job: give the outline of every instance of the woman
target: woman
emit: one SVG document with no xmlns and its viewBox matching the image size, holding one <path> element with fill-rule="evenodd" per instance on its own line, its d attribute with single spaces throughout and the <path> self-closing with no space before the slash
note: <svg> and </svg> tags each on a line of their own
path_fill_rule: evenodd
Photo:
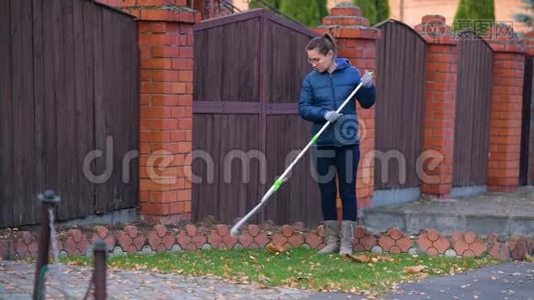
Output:
<svg viewBox="0 0 534 300">
<path fill-rule="evenodd" d="M 335 41 L 331 35 L 327 33 L 309 41 L 306 47 L 307 57 L 314 70 L 305 77 L 302 84 L 299 102 L 299 113 L 303 119 L 313 122 L 312 135 L 316 134 L 327 121 L 334 123 L 323 132 L 312 150 L 312 154 L 321 195 L 323 219 L 326 229 L 327 245 L 318 253 L 331 253 L 339 251 L 341 255 L 352 255 L 352 244 L 357 215 L 356 188 L 356 173 L 360 157 L 358 119 L 355 101 L 349 102 L 339 114 L 335 111 L 356 87 L 362 81 L 362 86 L 355 96 L 363 108 L 370 108 L 375 102 L 375 90 L 371 73 L 367 72 L 362 76 L 358 69 L 352 66 L 346 58 L 336 58 L 337 49 Z M 337 176 L 343 207 L 343 217 L 340 230 L 337 216 L 336 203 L 336 178 Z"/>
</svg>

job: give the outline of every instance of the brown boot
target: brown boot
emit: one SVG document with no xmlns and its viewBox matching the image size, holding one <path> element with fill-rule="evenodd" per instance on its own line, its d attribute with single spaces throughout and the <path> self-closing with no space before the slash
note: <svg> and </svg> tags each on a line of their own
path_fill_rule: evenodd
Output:
<svg viewBox="0 0 534 300">
<path fill-rule="evenodd" d="M 339 224 L 337 220 L 333 221 L 326 221 L 324 222 L 325 226 L 326 234 L 327 245 L 318 252 L 320 254 L 324 254 L 333 253 L 339 251 L 340 247 L 340 231 Z"/>
<path fill-rule="evenodd" d="M 349 221 L 343 220 L 341 226 L 341 241 L 340 252 L 338 252 L 342 255 L 352 255 L 353 251 L 354 232 L 356 228 L 357 223 L 353 221 Z"/>
</svg>

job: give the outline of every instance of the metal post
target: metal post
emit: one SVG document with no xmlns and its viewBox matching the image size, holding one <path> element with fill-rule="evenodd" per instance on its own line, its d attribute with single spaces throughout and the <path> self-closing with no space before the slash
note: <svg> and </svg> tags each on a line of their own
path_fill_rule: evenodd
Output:
<svg viewBox="0 0 534 300">
<path fill-rule="evenodd" d="M 50 190 L 49 190 L 42 194 L 37 195 L 41 203 L 41 225 L 39 237 L 38 254 L 36 264 L 33 298 L 35 300 L 44 299 L 45 291 L 45 275 L 47 266 L 49 262 L 50 238 L 50 226 L 49 209 L 54 209 L 56 205 L 60 202 L 60 197 Z"/>
<path fill-rule="evenodd" d="M 93 276 L 95 291 L 94 289 L 95 300 L 102 300 L 106 299 L 106 258 L 107 253 L 106 244 L 103 240 L 100 239 L 95 242 L 94 247 L 94 272 Z"/>
</svg>

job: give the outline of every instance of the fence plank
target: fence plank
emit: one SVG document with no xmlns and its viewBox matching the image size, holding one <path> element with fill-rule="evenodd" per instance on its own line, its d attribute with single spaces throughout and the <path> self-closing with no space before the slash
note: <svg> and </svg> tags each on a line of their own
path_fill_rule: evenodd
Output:
<svg viewBox="0 0 534 300">
<path fill-rule="evenodd" d="M 57 17 L 61 10 L 56 3 L 48 5 L 42 5 L 43 22 L 43 85 L 44 91 L 42 99 L 43 103 L 38 105 L 38 110 L 42 109 L 43 116 L 42 121 L 43 141 L 42 150 L 38 167 L 42 165 L 44 174 L 41 183 L 44 189 L 52 189 L 58 192 L 57 150 L 56 113 L 57 100 L 56 95 L 55 62 L 54 47 L 57 33 L 56 28 L 59 26 Z"/>
<path fill-rule="evenodd" d="M 13 167 L 11 175 L 13 178 L 13 187 L 15 192 L 11 195 L 11 199 L 14 203 L 13 208 L 13 219 L 18 222 L 23 222 L 21 211 L 23 199 L 23 194 L 19 192 L 24 186 L 22 170 L 22 162 L 23 158 L 19 150 L 16 145 L 20 145 L 24 142 L 22 140 L 20 120 L 23 118 L 22 114 L 23 110 L 22 95 L 22 85 L 23 81 L 21 69 L 22 69 L 22 53 L 21 14 L 21 1 L 10 1 L 10 6 L 11 20 L 10 24 L 11 32 L 11 68 L 12 106 L 12 130 L 13 134 L 12 138 L 13 156 Z"/>
<path fill-rule="evenodd" d="M 529 153 L 534 153 L 532 135 L 532 118 L 531 114 L 532 106 L 532 101 L 533 65 L 533 57 L 527 57 L 525 60 L 524 81 L 523 90 L 523 100 L 522 123 L 521 149 L 520 158 L 520 175 L 519 179 L 521 185 L 527 185 L 532 183 L 534 178 L 532 174 L 534 155 L 529 155 Z"/>
<path fill-rule="evenodd" d="M 13 221 L 14 203 L 13 194 L 13 178 L 12 174 L 13 166 L 13 107 L 11 84 L 11 59 L 11 16 L 10 1 L 0 1 L 0 97 L 0 153 L 2 162 L 0 165 L 0 226 L 11 224 Z"/>
<path fill-rule="evenodd" d="M 45 179 L 46 175 L 45 170 L 45 159 L 44 161 L 46 135 L 45 114 L 45 92 L 44 69 L 45 68 L 44 53 L 43 2 L 40 0 L 32 0 L 33 22 L 33 68 L 34 94 L 35 150 L 35 188 L 37 192 L 46 190 Z"/>
<path fill-rule="evenodd" d="M 36 164 L 35 153 L 35 106 L 34 79 L 32 74 L 34 74 L 33 59 L 35 55 L 33 52 L 33 45 L 34 41 L 33 36 L 33 22 L 32 9 L 33 5 L 32 0 L 21 0 L 22 50 L 22 68 L 19 72 L 23 73 L 22 96 L 22 102 L 24 106 L 21 114 L 22 118 L 20 121 L 23 141 L 20 152 L 23 156 L 23 168 L 22 172 L 24 185 L 22 192 L 23 196 L 22 207 L 22 212 L 24 220 L 29 223 L 36 223 L 40 205 L 36 199 L 35 191 L 36 189 L 35 168 Z"/>
<path fill-rule="evenodd" d="M 401 23 L 392 21 L 384 23 L 379 26 L 382 31 L 382 38 L 377 41 L 377 90 L 376 117 L 376 142 L 377 158 L 375 166 L 375 189 L 381 189 L 419 187 L 419 181 L 416 168 L 416 162 L 422 151 L 423 136 L 424 92 L 426 61 L 426 44 L 414 30 Z M 392 159 L 386 159 L 389 155 Z M 406 168 L 401 168 L 402 164 Z"/>
<path fill-rule="evenodd" d="M 56 146 L 55 160 L 56 164 L 48 167 L 56 169 L 57 175 L 56 189 L 58 194 L 62 196 L 63 203 L 59 208 L 59 218 L 63 219 L 68 217 L 68 204 L 66 201 L 71 201 L 69 191 L 69 161 L 63 155 L 70 146 L 68 136 L 64 131 L 66 127 L 73 126 L 69 122 L 69 113 L 66 98 L 66 93 L 65 84 L 66 80 L 65 55 L 65 47 L 64 43 L 65 37 L 65 29 L 63 25 L 65 17 L 63 13 L 62 1 L 56 1 L 52 4 L 53 10 L 53 43 L 52 47 L 53 51 L 53 55 L 55 103 L 54 111 L 55 125 L 54 129 L 56 138 L 55 140 Z"/>
<path fill-rule="evenodd" d="M 122 64 L 121 70 L 124 70 L 124 74 L 131 75 L 122 77 L 127 81 L 124 84 L 123 94 L 124 100 L 121 102 L 126 103 L 125 115 L 127 119 L 122 125 L 125 126 L 125 132 L 127 133 L 126 148 L 125 150 L 138 155 L 140 147 L 139 133 L 140 111 L 140 77 L 139 64 L 133 62 L 139 62 L 139 52 L 137 47 L 131 45 L 137 45 L 138 35 L 138 26 L 136 21 L 132 19 L 123 17 L 121 20 L 121 30 L 124 39 L 121 45 L 121 51 L 124 55 L 124 59 L 121 60 Z M 126 186 L 123 201 L 123 207 L 134 207 L 138 204 L 139 186 L 139 159 L 132 156 L 133 160 L 129 164 L 129 181 L 122 181 Z M 126 175 L 123 172 L 122 176 Z"/>
<path fill-rule="evenodd" d="M 89 140 L 87 147 L 92 151 L 96 150 L 95 129 L 95 116 L 96 88 L 95 81 L 100 77 L 95 77 L 95 69 L 97 58 L 95 55 L 95 42 L 98 37 L 96 34 L 97 19 L 100 15 L 100 10 L 96 9 L 95 4 L 90 2 L 85 1 L 83 2 L 84 38 L 84 67 L 85 95 L 86 99 L 84 108 L 86 113 L 86 125 L 90 128 L 90 132 L 87 137 Z M 90 202 L 91 211 L 96 212 L 96 193 L 97 187 L 87 174 L 93 174 L 96 170 L 96 164 L 94 160 L 91 160 L 90 164 L 88 165 L 89 169 L 84 175 L 84 179 L 88 181 L 90 186 L 90 189 L 87 201 Z M 93 158 L 92 154 L 89 158 Z"/>
<path fill-rule="evenodd" d="M 85 19 L 85 2 L 74 0 L 72 3 L 73 19 L 73 23 L 74 77 L 75 94 L 73 100 L 75 107 L 75 124 L 74 124 L 76 140 L 73 141 L 72 147 L 75 148 L 75 173 L 76 190 L 75 199 L 75 210 L 80 215 L 87 215 L 92 213 L 94 205 L 94 195 L 91 184 L 82 171 L 84 157 L 93 149 L 94 132 L 93 123 L 93 111 L 92 106 L 93 98 L 87 96 L 87 85 L 92 85 L 92 78 L 88 79 L 85 72 L 88 66 L 86 60 L 87 55 L 86 52 L 92 49 L 91 44 L 87 42 L 85 35 L 85 26 L 89 27 L 89 20 Z"/>
<path fill-rule="evenodd" d="M 101 88 L 101 97 L 97 100 L 95 108 L 95 125 L 96 129 L 95 136 L 97 149 L 103 149 L 104 156 L 100 159 L 102 163 L 99 174 L 109 171 L 112 167 L 109 179 L 103 184 L 99 185 L 96 200 L 97 211 L 105 212 L 114 207 L 118 207 L 120 185 L 117 181 L 117 175 L 120 171 L 118 150 L 117 137 L 110 125 L 114 123 L 110 118 L 108 111 L 115 109 L 114 103 L 119 96 L 119 93 L 115 87 L 116 82 L 114 70 L 117 64 L 113 49 L 116 45 L 116 41 L 119 37 L 115 36 L 117 23 L 107 10 L 101 9 L 101 26 L 102 50 L 101 54 L 102 64 L 102 69 L 100 75 L 102 77 Z M 116 121 L 122 121 L 122 115 L 116 114 Z M 112 137 L 112 143 L 108 144 L 107 137 Z M 110 152 L 112 161 L 108 161 L 108 156 Z"/>
<path fill-rule="evenodd" d="M 461 40 L 459 44 L 459 56 L 456 101 L 455 134 L 454 152 L 453 187 L 479 185 L 485 185 L 487 180 L 489 128 L 493 55 L 491 49 L 483 40 L 473 37 L 473 38 Z"/>
<path fill-rule="evenodd" d="M 13 110 L 13 171 L 14 182 L 13 186 L 16 192 L 12 196 L 11 201 L 14 201 L 14 209 L 13 213 L 15 222 L 30 222 L 33 216 L 30 214 L 33 209 L 30 201 L 31 195 L 34 188 L 34 156 L 33 125 L 34 121 L 33 112 L 33 76 L 29 77 L 24 76 L 24 74 L 32 74 L 32 50 L 31 2 L 27 1 L 13 1 L 10 3 L 11 13 L 11 50 L 12 62 L 11 67 Z"/>
<path fill-rule="evenodd" d="M 105 79 L 103 75 L 104 71 L 103 21 L 103 15 L 104 11 L 102 9 L 98 9 L 95 13 L 95 22 L 93 32 L 94 66 L 94 113 L 95 143 L 95 149 L 102 151 L 102 156 L 95 160 L 95 170 L 94 174 L 102 175 L 110 162 L 106 162 L 107 154 L 112 149 L 107 149 L 106 144 L 105 127 L 105 121 L 103 112 L 103 103 L 105 95 Z M 101 196 L 105 187 L 103 184 L 97 184 L 95 191 L 95 213 L 102 213 L 106 211 L 106 203 L 101 201 Z"/>
<path fill-rule="evenodd" d="M 62 219 L 69 219 L 79 217 L 83 215 L 78 206 L 82 199 L 77 190 L 77 173 L 80 168 L 76 158 L 76 147 L 77 143 L 76 128 L 76 99 L 75 88 L 76 82 L 75 73 L 74 50 L 73 0 L 61 0 L 62 10 L 61 36 L 62 40 L 56 45 L 57 49 L 57 58 L 56 65 L 59 70 L 58 92 L 59 92 L 58 102 L 57 125 L 61 124 L 58 128 L 58 178 L 59 182 L 58 189 L 62 198 L 62 202 L 59 208 L 59 214 Z"/>
</svg>

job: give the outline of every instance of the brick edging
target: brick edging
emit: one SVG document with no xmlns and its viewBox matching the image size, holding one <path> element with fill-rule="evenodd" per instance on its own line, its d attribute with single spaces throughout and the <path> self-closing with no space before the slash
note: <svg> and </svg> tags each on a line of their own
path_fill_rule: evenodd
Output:
<svg viewBox="0 0 534 300">
<path fill-rule="evenodd" d="M 110 250 L 110 254 L 115 255 L 124 253 L 178 251 L 184 250 L 217 249 L 263 248 L 270 242 L 286 247 L 294 247 L 303 246 L 316 249 L 324 247 L 324 230 L 322 226 L 309 230 L 301 230 L 298 226 L 286 225 L 279 228 L 272 228 L 255 225 L 247 225 L 240 236 L 232 237 L 229 233 L 229 226 L 220 224 L 207 228 L 189 224 L 179 228 L 158 224 L 151 227 L 132 225 L 110 228 L 98 225 L 88 229 L 70 229 L 58 232 L 58 249 L 63 256 L 80 255 L 91 255 L 92 243 L 99 238 L 105 240 Z M 425 229 L 415 235 L 409 235 L 396 228 L 392 228 L 380 234 L 372 234 L 360 225 L 355 231 L 354 251 L 367 251 L 391 253 L 415 253 L 420 254 L 471 257 L 489 255 L 504 260 L 524 260 L 527 254 L 534 254 L 534 237 L 515 236 L 506 241 L 501 240 L 495 235 L 482 236 L 472 232 L 455 232 L 448 237 L 433 229 Z M 37 255 L 38 231 L 22 231 L 0 238 L 0 259 L 20 259 Z"/>
</svg>

